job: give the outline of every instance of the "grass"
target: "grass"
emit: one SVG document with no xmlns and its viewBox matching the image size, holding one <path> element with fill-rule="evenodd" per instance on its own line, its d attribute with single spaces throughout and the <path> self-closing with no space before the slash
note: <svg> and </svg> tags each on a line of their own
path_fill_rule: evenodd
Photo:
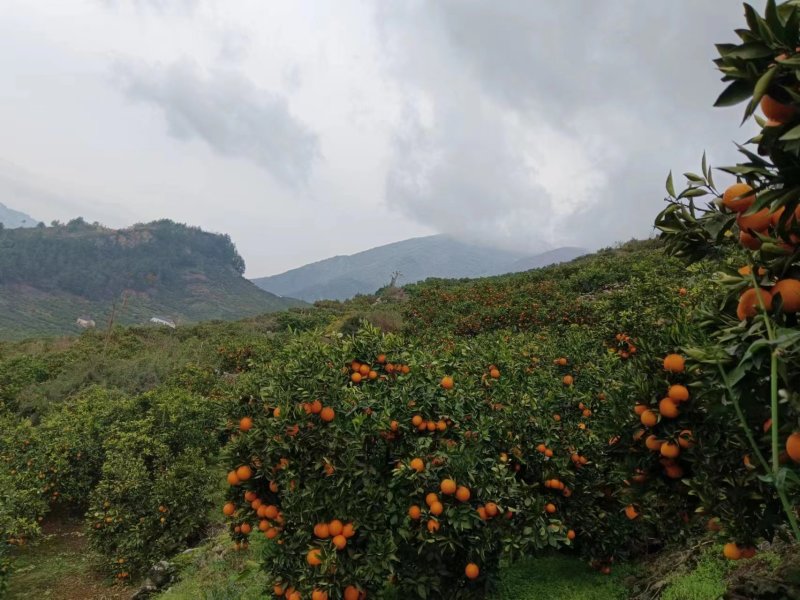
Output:
<svg viewBox="0 0 800 600">
<path fill-rule="evenodd" d="M 50 598 L 62 600 L 120 600 L 130 597 L 130 590 L 122 587 L 109 585 L 94 569 L 95 555 L 89 551 L 82 530 L 82 523 L 78 520 L 65 519 L 45 524 L 43 539 L 14 552 L 11 570 L 10 585 L 6 595 L 7 600 L 20 600 L 32 598 Z"/>
<path fill-rule="evenodd" d="M 627 568 L 616 569 L 609 575 L 604 575 L 590 569 L 584 562 L 572 557 L 554 555 L 526 559 L 503 569 L 501 576 L 499 600 L 623 600 L 629 595 L 622 579 L 631 572 Z"/>
</svg>

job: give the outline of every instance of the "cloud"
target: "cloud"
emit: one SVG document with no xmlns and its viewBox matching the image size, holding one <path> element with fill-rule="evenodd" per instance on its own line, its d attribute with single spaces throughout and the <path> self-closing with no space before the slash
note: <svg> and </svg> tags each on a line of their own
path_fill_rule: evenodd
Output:
<svg viewBox="0 0 800 600">
<path fill-rule="evenodd" d="M 308 181 L 315 163 L 320 156 L 318 136 L 291 114 L 286 98 L 257 87 L 248 79 L 236 72 L 225 70 L 202 70 L 191 62 L 181 61 L 167 66 L 154 66 L 141 63 L 121 62 L 115 66 L 115 76 L 125 94 L 132 100 L 153 105 L 163 112 L 170 135 L 179 140 L 202 140 L 220 155 L 252 161 L 285 186 L 299 187 Z"/>
<path fill-rule="evenodd" d="M 747 132 L 737 131 L 739 112 L 710 108 L 721 88 L 711 62 L 714 42 L 729 41 L 741 18 L 729 0 L 678 0 L 668 3 L 644 3 L 632 0 L 611 0 L 601 3 L 480 2 L 476 0 L 445 0 L 435 2 L 382 3 L 375 20 L 407 115 L 397 128 L 387 179 L 387 203 L 398 210 L 447 233 L 529 251 L 561 244 L 595 247 L 651 232 L 653 216 L 660 210 L 665 176 L 670 169 L 694 169 L 705 147 L 719 164 L 736 160 L 731 138 L 747 139 Z"/>
<path fill-rule="evenodd" d="M 201 0 L 99 0 L 102 4 L 109 8 L 116 9 L 127 6 L 131 6 L 140 12 L 152 11 L 163 14 L 172 12 L 189 15 L 194 13 L 199 6 Z"/>
</svg>

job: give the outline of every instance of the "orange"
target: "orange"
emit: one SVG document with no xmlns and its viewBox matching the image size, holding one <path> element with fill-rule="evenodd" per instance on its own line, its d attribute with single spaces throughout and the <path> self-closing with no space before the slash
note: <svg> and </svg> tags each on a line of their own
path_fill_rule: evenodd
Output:
<svg viewBox="0 0 800 600">
<path fill-rule="evenodd" d="M 639 515 L 638 511 L 636 509 L 633 505 L 628 505 L 625 509 L 625 514 L 628 519 L 632 520 L 636 519 Z"/>
<path fill-rule="evenodd" d="M 455 494 L 457 499 L 462 502 L 466 502 L 470 499 L 471 495 L 469 488 L 462 486 L 458 486 Z"/>
<path fill-rule="evenodd" d="M 675 373 L 680 373 L 684 371 L 685 367 L 685 360 L 681 355 L 672 353 L 666 356 L 663 362 L 664 370 Z"/>
<path fill-rule="evenodd" d="M 800 280 L 794 279 L 784 279 L 779 281 L 771 288 L 771 294 L 774 299 L 779 294 L 782 301 L 782 311 L 785 313 L 795 313 L 800 312 Z"/>
<path fill-rule="evenodd" d="M 548 448 L 547 448 L 544 453 L 546 457 L 551 458 L 552 458 L 554 454 L 552 449 Z M 557 420 L 556 418 L 557 421 L 560 420 L 560 416 Z"/>
<path fill-rule="evenodd" d="M 320 590 L 316 589 L 312 591 L 311 600 L 328 600 L 329 597 L 327 592 Z"/>
<path fill-rule="evenodd" d="M 371 370 L 369 365 L 363 364 L 359 367 L 358 371 L 362 377 L 368 375 L 370 371 Z"/>
<path fill-rule="evenodd" d="M 229 502 L 224 505 L 223 510 L 223 514 L 227 516 L 232 516 L 235 511 L 235 506 L 233 503 Z"/>
<path fill-rule="evenodd" d="M 681 448 L 687 449 L 693 446 L 694 442 L 692 431 L 688 429 L 683 429 L 679 434 L 678 439 L 678 443 Z"/>
<path fill-rule="evenodd" d="M 468 579 L 473 580 L 477 578 L 480 574 L 480 570 L 477 564 L 473 563 L 468 563 L 465 568 L 465 574 Z"/>
<path fill-rule="evenodd" d="M 399 427 L 399 425 L 398 421 L 394 420 L 392 420 L 390 424 L 390 430 L 394 432 L 398 431 Z"/>
<path fill-rule="evenodd" d="M 247 416 L 241 419 L 239 425 L 240 431 L 245 432 L 249 431 L 253 426 L 253 421 L 251 417 Z"/>
<path fill-rule="evenodd" d="M 488 502 L 485 506 L 485 510 L 488 517 L 495 517 L 498 513 L 498 506 L 493 502 Z"/>
<path fill-rule="evenodd" d="M 310 406 L 310 412 L 313 414 L 319 414 L 322 410 L 322 406 L 321 401 L 317 399 L 312 402 Z"/>
<path fill-rule="evenodd" d="M 410 461 L 409 465 L 414 471 L 420 472 L 424 471 L 425 465 L 421 458 L 415 458 Z"/>
<path fill-rule="evenodd" d="M 654 412 L 650 410 L 646 410 L 641 414 L 640 419 L 642 424 L 648 427 L 652 427 L 658 423 L 658 418 Z"/>
<path fill-rule="evenodd" d="M 736 543 L 730 542 L 724 545 L 723 549 L 723 553 L 724 557 L 730 560 L 739 560 L 741 557 L 741 551 Z"/>
<path fill-rule="evenodd" d="M 329 532 L 331 536 L 337 536 L 341 534 L 343 530 L 343 524 L 341 520 L 335 519 L 328 524 Z"/>
<path fill-rule="evenodd" d="M 409 508 L 408 513 L 409 517 L 413 520 L 418 520 L 421 515 L 421 511 L 418 505 L 413 505 Z"/>
<path fill-rule="evenodd" d="M 427 494 L 425 500 L 426 504 L 430 507 L 433 503 L 440 501 L 439 500 L 438 496 L 434 493 L 432 492 Z"/>
<path fill-rule="evenodd" d="M 273 520 L 277 518 L 278 514 L 278 510 L 276 506 L 272 505 L 268 505 L 265 509 L 264 514 L 265 517 Z"/>
<path fill-rule="evenodd" d="M 760 304 L 758 298 L 760 296 L 766 310 L 769 311 L 772 309 L 772 297 L 769 293 L 762 289 L 748 288 L 741 296 L 737 308 L 737 317 L 742 320 L 755 316 L 758 310 L 760 310 Z"/>
<path fill-rule="evenodd" d="M 353 523 L 348 523 L 343 526 L 342 534 L 347 540 L 355 536 L 355 529 Z"/>
<path fill-rule="evenodd" d="M 547 513 L 551 514 L 555 513 L 557 509 L 555 505 L 552 503 L 548 503 L 545 505 L 545 509 Z"/>
<path fill-rule="evenodd" d="M 680 413 L 678 408 L 674 401 L 670 398 L 665 398 L 660 401 L 659 406 L 659 411 L 662 416 L 668 418 L 676 418 Z"/>
<path fill-rule="evenodd" d="M 490 377 L 496 379 L 500 377 L 500 372 L 499 370 L 495 368 L 490 370 Z"/>
<path fill-rule="evenodd" d="M 347 540 L 344 535 L 340 534 L 333 537 L 332 542 L 337 550 L 343 550 L 347 544 Z"/>
<path fill-rule="evenodd" d="M 668 441 L 661 445 L 660 451 L 661 455 L 668 458 L 677 458 L 680 454 L 680 446 L 673 442 Z"/>
<path fill-rule="evenodd" d="M 276 407 L 273 411 L 273 417 L 276 418 L 280 418 L 281 414 L 281 410 L 280 407 Z"/>
<path fill-rule="evenodd" d="M 344 600 L 359 600 L 361 595 L 360 590 L 354 586 L 350 585 L 345 588 L 344 593 Z"/>
<path fill-rule="evenodd" d="M 273 591 L 274 595 L 279 596 L 279 597 L 284 595 L 284 590 L 281 584 L 275 584 L 273 588 Z"/>
<path fill-rule="evenodd" d="M 561 366 L 566 366 L 568 363 L 568 359 L 564 357 L 562 357 L 555 360 L 555 363 Z"/>
<path fill-rule="evenodd" d="M 246 535 L 250 533 L 252 530 L 251 524 L 247 523 L 243 523 L 240 529 L 241 533 Z"/>
<path fill-rule="evenodd" d="M 334 420 L 335 416 L 335 411 L 329 407 L 324 407 L 320 413 L 320 418 L 325 422 L 330 422 Z"/>
<path fill-rule="evenodd" d="M 762 241 L 757 237 L 746 232 L 742 230 L 739 234 L 739 241 L 742 247 L 746 248 L 750 250 L 758 250 L 762 245 Z"/>
<path fill-rule="evenodd" d="M 668 398 L 677 403 L 686 401 L 690 398 L 688 389 L 684 386 L 680 384 L 676 384 L 671 386 L 668 390 Z"/>
<path fill-rule="evenodd" d="M 252 469 L 248 465 L 244 465 L 237 468 L 236 472 L 236 476 L 242 481 L 246 481 L 252 477 Z"/>
<path fill-rule="evenodd" d="M 570 386 L 574 384 L 574 379 L 572 375 L 565 375 L 562 379 L 562 383 L 566 386 Z"/>
<path fill-rule="evenodd" d="M 567 538 L 570 540 L 574 540 L 576 536 L 576 534 L 574 530 L 570 529 L 567 533 Z"/>
<path fill-rule="evenodd" d="M 437 521 L 433 519 L 429 519 L 427 523 L 427 528 L 430 533 L 434 533 L 438 531 L 440 528 L 440 523 Z"/>
<path fill-rule="evenodd" d="M 680 479 L 684 473 L 683 468 L 679 465 L 673 464 L 665 467 L 665 473 L 669 478 L 674 479 Z"/>
<path fill-rule="evenodd" d="M 228 484 L 233 486 L 238 485 L 240 484 L 240 480 L 236 472 L 237 471 L 232 471 L 227 474 L 227 480 Z"/>
<path fill-rule="evenodd" d="M 770 223 L 770 214 L 768 209 L 764 208 L 752 214 L 739 213 L 737 216 L 736 221 L 741 231 L 745 231 L 749 233 L 750 231 L 763 232 L 767 229 Z"/>
<path fill-rule="evenodd" d="M 755 201 L 755 195 L 750 193 L 754 189 L 746 183 L 737 183 L 728 187 L 723 194 L 722 201 L 723 205 L 733 212 L 743 212 L 749 208 Z"/>
<path fill-rule="evenodd" d="M 244 499 L 248 502 L 252 502 L 257 499 L 257 495 L 252 491 L 246 491 L 244 495 Z"/>
<path fill-rule="evenodd" d="M 441 482 L 440 487 L 441 492 L 446 495 L 454 495 L 457 489 L 457 486 L 455 481 L 451 479 L 446 479 Z"/>
<path fill-rule="evenodd" d="M 362 379 L 362 375 L 358 372 L 354 372 L 351 376 L 351 380 L 353 383 L 357 383 L 361 382 Z"/>
<path fill-rule="evenodd" d="M 436 424 L 436 430 L 440 432 L 444 432 L 447 428 L 447 423 L 443 420 L 439 420 Z"/>
<path fill-rule="evenodd" d="M 449 390 L 453 388 L 454 386 L 454 382 L 453 378 L 449 376 L 444 376 L 441 380 L 440 384 L 443 389 Z"/>
<path fill-rule="evenodd" d="M 436 423 L 432 421 L 430 421 L 426 423 L 426 427 L 429 432 L 434 432 L 436 429 Z"/>
<path fill-rule="evenodd" d="M 786 443 L 786 451 L 789 457 L 796 463 L 800 463 L 800 432 L 794 432 L 788 436 Z"/>
<path fill-rule="evenodd" d="M 788 122 L 795 116 L 796 112 L 794 107 L 777 101 L 769 95 L 764 95 L 760 102 L 760 107 L 765 117 L 769 120 L 782 124 Z"/>
<path fill-rule="evenodd" d="M 311 566 L 319 566 L 322 562 L 319 549 L 312 549 L 308 551 L 306 559 L 308 564 Z"/>
<path fill-rule="evenodd" d="M 435 516 L 438 516 L 442 514 L 443 510 L 443 505 L 438 500 L 430 505 L 430 513 Z"/>
<path fill-rule="evenodd" d="M 643 404 L 638 404 L 634 407 L 634 411 L 637 416 L 641 416 L 643 412 L 647 411 L 647 406 Z"/>
<path fill-rule="evenodd" d="M 418 427 L 423 421 L 423 419 L 421 415 L 414 415 L 411 421 L 413 426 Z"/>
<path fill-rule="evenodd" d="M 323 539 L 327 539 L 330 535 L 329 528 L 326 523 L 317 523 L 314 528 L 314 535 L 318 538 Z"/>
<path fill-rule="evenodd" d="M 658 439 L 656 435 L 651 435 L 646 438 L 645 443 L 646 447 L 650 450 L 656 452 L 660 451 L 662 445 L 663 445 L 664 441 Z"/>
</svg>

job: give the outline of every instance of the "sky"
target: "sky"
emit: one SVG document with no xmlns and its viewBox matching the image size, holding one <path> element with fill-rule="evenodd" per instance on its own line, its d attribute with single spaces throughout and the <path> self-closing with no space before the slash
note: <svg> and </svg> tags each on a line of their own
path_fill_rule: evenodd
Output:
<svg viewBox="0 0 800 600">
<path fill-rule="evenodd" d="M 246 260 L 248 277 L 271 275 L 317 260 L 417 236 L 443 233 L 474 243 L 531 253 L 567 245 L 593 249 L 652 234 L 652 220 L 662 206 L 666 173 L 697 170 L 704 149 L 715 166 L 737 162 L 734 141 L 745 142 L 753 132 L 740 124 L 742 107 L 713 109 L 713 102 L 723 88 L 713 64 L 714 43 L 736 41 L 732 31 L 744 23 L 738 0 L 627 0 L 536 2 L 529 0 L 391 0 L 1 0 L 0 13 L 0 202 L 46 222 L 82 217 L 114 228 L 165 218 L 229 234 Z"/>
</svg>

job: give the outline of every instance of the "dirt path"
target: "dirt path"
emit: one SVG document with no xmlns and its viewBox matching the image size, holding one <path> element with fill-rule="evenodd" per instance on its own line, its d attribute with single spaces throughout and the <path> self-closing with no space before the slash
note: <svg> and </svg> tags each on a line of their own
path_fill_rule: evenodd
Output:
<svg viewBox="0 0 800 600">
<path fill-rule="evenodd" d="M 48 520 L 43 526 L 43 536 L 38 541 L 15 551 L 11 568 L 11 575 L 7 598 L 11 600 L 20 600 L 34 598 L 49 598 L 60 600 L 128 600 L 133 593 L 132 589 L 108 584 L 102 575 L 93 570 L 93 557 L 82 530 L 81 520 L 65 517 L 56 517 Z"/>
</svg>

